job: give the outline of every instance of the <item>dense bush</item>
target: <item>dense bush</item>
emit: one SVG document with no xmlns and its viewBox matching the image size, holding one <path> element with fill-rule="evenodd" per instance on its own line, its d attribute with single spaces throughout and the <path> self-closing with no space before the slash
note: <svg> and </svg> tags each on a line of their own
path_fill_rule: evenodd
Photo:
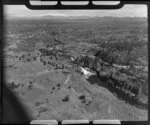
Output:
<svg viewBox="0 0 150 125">
<path fill-rule="evenodd" d="M 95 52 L 95 56 L 100 58 L 105 61 L 111 64 L 114 63 L 124 65 L 131 65 L 135 62 L 137 61 L 138 57 L 133 55 L 132 53 L 136 50 L 133 49 L 138 47 L 139 49 L 145 45 L 145 43 L 143 42 L 134 41 L 132 42 L 127 42 L 123 41 L 125 42 L 100 42 L 99 45 L 101 49 L 100 49 Z"/>
</svg>

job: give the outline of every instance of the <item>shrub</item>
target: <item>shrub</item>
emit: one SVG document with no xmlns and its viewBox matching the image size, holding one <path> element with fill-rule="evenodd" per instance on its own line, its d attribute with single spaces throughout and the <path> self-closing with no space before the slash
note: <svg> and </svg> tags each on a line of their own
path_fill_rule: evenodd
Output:
<svg viewBox="0 0 150 125">
<path fill-rule="evenodd" d="M 67 95 L 68 96 L 64 96 L 66 97 L 61 100 L 64 102 L 68 102 L 69 100 L 69 96 Z"/>
</svg>

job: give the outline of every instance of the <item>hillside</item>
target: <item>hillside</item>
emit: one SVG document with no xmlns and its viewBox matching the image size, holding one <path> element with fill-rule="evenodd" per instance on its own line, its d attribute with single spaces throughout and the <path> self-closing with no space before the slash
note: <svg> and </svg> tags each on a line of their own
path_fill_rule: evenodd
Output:
<svg viewBox="0 0 150 125">
<path fill-rule="evenodd" d="M 55 119 L 59 120 L 70 119 L 88 119 L 92 120 L 97 119 L 118 119 L 126 121 L 134 121 L 147 120 L 148 116 L 147 112 L 148 106 L 148 69 L 147 28 L 147 22 L 146 18 L 117 18 L 113 17 L 91 18 L 84 17 L 83 19 L 48 19 L 51 17 L 46 17 L 46 19 L 38 19 L 32 20 L 28 19 L 24 20 L 7 20 L 5 34 L 5 43 L 4 52 L 5 56 L 4 60 L 5 62 L 6 82 L 9 89 L 12 90 L 25 105 L 27 109 L 34 119 Z M 84 72 L 83 71 L 87 72 L 87 76 Z"/>
</svg>

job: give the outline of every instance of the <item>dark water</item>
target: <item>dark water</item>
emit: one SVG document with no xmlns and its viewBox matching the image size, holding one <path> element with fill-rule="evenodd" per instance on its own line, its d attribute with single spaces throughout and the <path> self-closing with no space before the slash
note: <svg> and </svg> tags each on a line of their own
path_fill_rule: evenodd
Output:
<svg viewBox="0 0 150 125">
<path fill-rule="evenodd" d="M 140 102 L 137 100 L 133 98 L 132 98 L 128 95 L 117 89 L 113 88 L 110 86 L 106 84 L 106 81 L 102 81 L 97 75 L 92 75 L 94 76 L 90 76 L 87 80 L 92 84 L 96 84 L 100 86 L 104 87 L 110 91 L 110 92 L 115 93 L 115 94 L 117 97 L 118 98 L 121 100 L 124 100 L 125 102 L 138 108 L 144 109 L 148 109 L 148 104 L 147 104 Z"/>
</svg>

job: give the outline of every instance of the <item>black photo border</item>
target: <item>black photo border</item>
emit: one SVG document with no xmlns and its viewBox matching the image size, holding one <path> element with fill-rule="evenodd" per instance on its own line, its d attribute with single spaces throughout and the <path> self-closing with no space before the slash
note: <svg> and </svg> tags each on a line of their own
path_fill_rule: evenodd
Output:
<svg viewBox="0 0 150 125">
<path fill-rule="evenodd" d="M 139 0 L 141 1 L 135 0 L 137 1 L 121 0 L 120 3 L 121 4 L 111 6 L 103 5 L 93 5 L 91 1 L 89 0 L 89 5 L 79 5 L 81 6 L 73 5 L 61 5 L 60 0 L 56 0 L 58 1 L 57 5 L 47 6 L 31 6 L 29 2 L 29 0 L 3 0 L 1 1 L 0 2 L 0 14 L 1 12 L 0 19 L 1 19 L 0 24 L 0 59 L 1 73 L 0 78 L 1 82 L 0 87 L 0 97 L 1 101 L 0 108 L 1 115 L 0 122 L 2 122 L 3 118 L 3 93 L 5 89 L 4 81 L 4 77 L 3 60 L 3 42 L 1 41 L 5 40 L 3 38 L 3 23 L 4 25 L 3 18 L 3 5 L 24 5 L 30 9 L 34 9 L 34 10 L 38 9 L 41 10 L 45 9 L 54 10 L 58 9 L 61 10 L 65 9 L 72 10 L 72 9 L 74 10 L 97 9 L 118 9 L 124 6 L 124 5 L 131 4 L 147 5 L 147 9 L 148 15 L 147 14 L 148 20 L 147 18 L 148 26 L 148 88 L 149 92 L 148 101 L 148 108 L 150 103 L 150 71 L 150 40 L 150 24 L 149 26 L 150 18 L 150 1 L 148 0 Z M 148 121 L 121 121 L 121 124 L 126 125 L 126 124 L 133 125 L 150 125 L 150 108 L 149 108 L 148 109 Z M 27 117 L 26 119 L 27 120 L 22 123 L 26 124 L 29 124 L 29 122 L 31 119 Z M 61 0 L 64 1 L 88 1 L 88 0 Z M 10 96 L 12 96 L 12 93 L 9 93 Z M 94 123 L 91 120 L 90 124 Z M 92 0 L 95 1 L 99 1 L 97 0 Z M 21 105 L 20 108 L 22 108 Z M 26 115 L 26 113 L 23 114 Z M 111 1 L 113 0 L 108 0 Z M 16 97 L 11 97 L 14 98 Z M 57 123 L 60 124 L 62 123 Z"/>
</svg>

